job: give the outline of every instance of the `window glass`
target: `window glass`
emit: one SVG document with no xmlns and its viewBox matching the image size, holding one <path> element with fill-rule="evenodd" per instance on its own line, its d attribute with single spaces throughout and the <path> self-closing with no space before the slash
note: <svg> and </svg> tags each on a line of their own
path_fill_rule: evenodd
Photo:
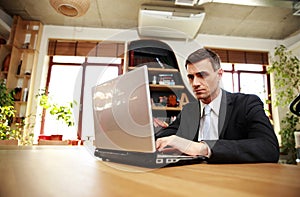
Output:
<svg viewBox="0 0 300 197">
<path fill-rule="evenodd" d="M 87 62 L 92 63 L 108 63 L 117 64 L 121 64 L 122 59 L 120 58 L 103 57 L 88 57 L 87 60 Z"/>
<path fill-rule="evenodd" d="M 85 57 L 79 56 L 53 56 L 53 62 L 60 63 L 84 63 L 85 61 Z"/>
<path fill-rule="evenodd" d="M 233 83 L 232 73 L 226 72 L 224 72 L 222 78 L 222 85 L 224 89 L 230 92 L 234 92 Z"/>
<path fill-rule="evenodd" d="M 221 63 L 221 66 L 223 70 L 230 70 L 231 72 L 232 68 L 232 64 L 230 63 Z"/>
<path fill-rule="evenodd" d="M 95 85 L 117 77 L 118 75 L 118 67 L 116 66 L 87 66 L 87 68 L 85 74 L 85 81 L 84 83 L 85 85 L 83 97 L 82 121 L 82 139 L 86 139 L 85 140 L 89 138 L 94 139 L 94 119 L 93 114 L 92 93 L 92 89 Z"/>
<path fill-rule="evenodd" d="M 234 64 L 235 68 L 235 70 L 239 70 L 250 71 L 263 71 L 263 65 L 255 64 Z"/>
<path fill-rule="evenodd" d="M 82 74 L 82 67 L 76 66 L 66 66 L 52 65 L 51 78 L 48 89 L 49 95 L 51 97 L 52 101 L 60 105 L 65 105 L 69 102 L 75 101 L 80 104 L 80 93 L 81 81 L 80 81 Z M 75 104 L 73 114 L 74 116 L 75 126 L 69 127 L 61 121 L 59 121 L 47 111 L 44 125 L 44 132 L 46 135 L 57 134 L 62 134 L 64 139 L 64 140 L 69 139 L 77 139 L 77 123 L 79 111 L 79 106 Z"/>
<path fill-rule="evenodd" d="M 63 105 L 70 101 L 76 100 L 77 105 L 75 105 L 73 110 L 75 123 L 75 127 L 68 127 L 60 121 L 58 121 L 48 113 L 45 114 L 44 131 L 44 135 L 58 134 L 62 134 L 64 140 L 73 139 L 71 140 L 77 139 L 77 135 L 79 120 L 80 116 L 82 120 L 81 136 L 84 140 L 90 137 L 94 139 L 94 132 L 91 91 L 93 86 L 111 79 L 117 77 L 119 72 L 119 66 L 122 61 L 120 58 L 88 58 L 88 63 L 83 64 L 85 61 L 85 57 L 61 56 L 53 56 L 53 61 L 55 62 L 52 66 L 50 78 L 50 82 L 48 88 L 49 93 L 55 102 Z M 80 103 L 81 97 L 83 97 L 83 105 L 81 107 Z M 82 89 L 84 87 L 83 95 L 81 95 Z M 86 68 L 84 73 L 83 71 L 84 65 Z M 75 63 L 79 65 L 70 65 Z M 119 65 L 115 63 L 119 61 Z M 84 77 L 85 81 L 81 81 Z M 81 112 L 83 115 L 79 116 Z M 66 64 L 59 64 L 64 63 Z"/>
<path fill-rule="evenodd" d="M 264 103 L 266 109 L 269 109 L 269 105 L 267 104 L 268 96 L 270 92 L 268 85 L 268 81 L 266 69 L 264 69 L 264 65 L 254 64 L 240 64 L 222 63 L 222 67 L 224 71 L 222 78 L 222 86 L 226 91 L 233 92 L 239 92 L 249 94 L 255 94 L 260 97 L 260 98 Z"/>
<path fill-rule="evenodd" d="M 241 73 L 240 76 L 240 88 L 241 86 L 240 92 L 245 93 L 250 93 L 255 94 L 260 97 L 260 98 L 264 103 L 267 98 L 268 98 L 267 89 L 267 82 L 266 78 L 264 74 L 245 73 Z"/>
</svg>

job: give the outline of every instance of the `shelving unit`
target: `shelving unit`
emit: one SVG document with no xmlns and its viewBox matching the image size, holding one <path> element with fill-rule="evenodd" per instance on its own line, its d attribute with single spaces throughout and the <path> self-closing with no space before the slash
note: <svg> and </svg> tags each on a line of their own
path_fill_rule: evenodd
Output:
<svg viewBox="0 0 300 197">
<path fill-rule="evenodd" d="M 7 88 L 12 91 L 15 91 L 15 109 L 17 110 L 17 114 L 16 120 L 28 116 L 30 112 L 29 108 L 30 108 L 31 99 L 33 98 L 33 93 L 31 90 L 32 82 L 31 78 L 34 77 L 35 73 L 39 50 L 43 27 L 42 23 L 36 21 L 32 21 L 24 20 L 18 16 L 14 16 L 13 23 L 11 30 L 10 36 L 6 44 L 0 46 L 0 61 L 1 65 L 0 74 L 0 79 L 5 80 Z"/>
<path fill-rule="evenodd" d="M 154 117 L 167 124 L 171 123 L 181 110 L 183 105 L 195 99 L 185 86 L 182 79 L 174 52 L 167 44 L 161 41 L 155 40 L 137 40 L 129 43 L 128 48 L 128 66 L 127 71 L 131 72 L 130 71 L 138 67 L 142 66 L 147 65 L 151 99 L 152 101 L 152 112 Z M 154 129 L 158 130 L 161 128 L 156 128 Z"/>
</svg>

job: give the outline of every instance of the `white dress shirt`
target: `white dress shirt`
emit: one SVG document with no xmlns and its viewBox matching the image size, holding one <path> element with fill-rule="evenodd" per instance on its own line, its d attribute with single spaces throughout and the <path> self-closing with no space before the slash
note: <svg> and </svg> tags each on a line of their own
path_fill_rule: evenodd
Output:
<svg viewBox="0 0 300 197">
<path fill-rule="evenodd" d="M 210 128 L 209 133 L 210 131 L 209 139 L 203 139 L 203 135 L 202 131 L 203 127 L 204 115 L 203 110 L 201 110 L 201 116 L 199 132 L 198 141 L 205 140 L 215 140 L 219 139 L 218 124 L 219 113 L 221 101 L 222 95 L 222 91 L 220 91 L 220 92 L 216 98 L 210 103 L 208 104 L 211 108 L 211 115 Z M 205 109 L 203 108 L 207 105 L 200 102 L 201 106 L 201 109 Z"/>
</svg>

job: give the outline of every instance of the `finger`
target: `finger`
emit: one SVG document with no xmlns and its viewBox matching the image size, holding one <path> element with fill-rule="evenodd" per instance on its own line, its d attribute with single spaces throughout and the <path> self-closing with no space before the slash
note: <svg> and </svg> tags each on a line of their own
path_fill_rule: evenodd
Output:
<svg viewBox="0 0 300 197">
<path fill-rule="evenodd" d="M 163 148 L 164 140 L 160 138 L 156 140 L 156 148 L 158 149 Z"/>
<path fill-rule="evenodd" d="M 157 139 L 156 146 L 156 147 L 158 151 L 162 151 L 168 144 L 167 140 L 165 139 L 159 139 L 158 141 Z"/>
</svg>

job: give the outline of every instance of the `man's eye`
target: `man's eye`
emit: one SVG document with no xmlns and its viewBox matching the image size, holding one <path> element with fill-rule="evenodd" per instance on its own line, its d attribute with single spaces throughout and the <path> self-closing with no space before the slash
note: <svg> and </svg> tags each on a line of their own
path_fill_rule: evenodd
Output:
<svg viewBox="0 0 300 197">
<path fill-rule="evenodd" d="M 188 76 L 187 74 L 187 76 L 189 80 L 193 80 L 194 79 L 194 75 L 189 74 Z"/>
<path fill-rule="evenodd" d="M 200 78 L 204 78 L 208 76 L 208 73 L 204 72 L 200 72 L 195 75 Z"/>
</svg>

